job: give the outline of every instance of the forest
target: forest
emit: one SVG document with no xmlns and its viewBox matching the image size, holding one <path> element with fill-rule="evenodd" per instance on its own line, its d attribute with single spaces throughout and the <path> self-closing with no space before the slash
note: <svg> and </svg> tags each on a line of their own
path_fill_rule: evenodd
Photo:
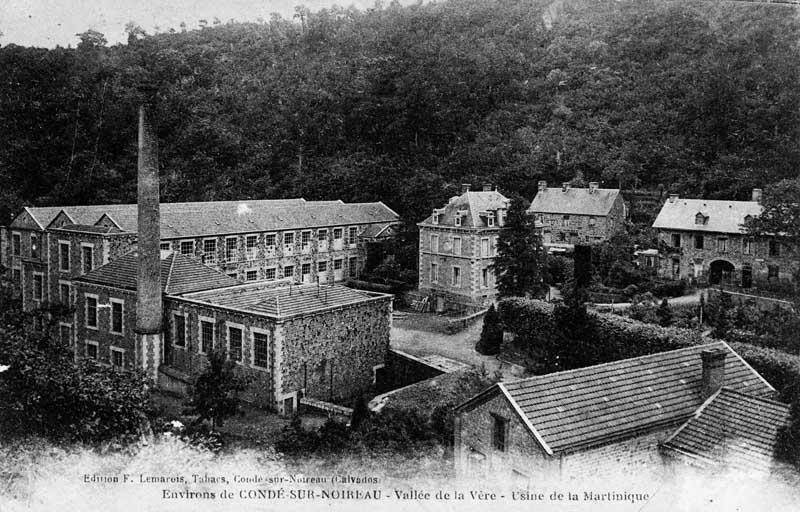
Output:
<svg viewBox="0 0 800 512">
<path fill-rule="evenodd" d="M 6 224 L 21 205 L 116 203 L 135 201 L 136 114 L 144 85 L 155 90 L 163 201 L 296 197 L 353 201 L 383 200 L 412 226 L 458 191 L 460 183 L 490 183 L 532 199 L 539 178 L 558 183 L 575 178 L 602 182 L 607 187 L 668 190 L 685 196 L 747 199 L 751 189 L 797 176 L 800 165 L 800 21 L 797 8 L 778 4 L 638 0 L 453 0 L 405 6 L 387 2 L 365 10 L 338 7 L 314 12 L 299 6 L 292 20 L 277 16 L 251 23 L 227 22 L 148 34 L 131 22 L 127 44 L 108 46 L 102 33 L 86 30 L 75 48 L 46 49 L 6 45 L 0 48 L 0 224 Z"/>
</svg>

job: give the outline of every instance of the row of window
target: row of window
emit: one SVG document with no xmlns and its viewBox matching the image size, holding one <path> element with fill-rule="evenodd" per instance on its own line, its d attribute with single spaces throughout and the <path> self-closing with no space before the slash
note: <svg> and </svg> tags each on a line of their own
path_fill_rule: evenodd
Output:
<svg viewBox="0 0 800 512">
<path fill-rule="evenodd" d="M 268 370 L 269 356 L 269 335 L 268 331 L 250 327 L 250 350 L 252 366 Z M 225 347 L 228 358 L 238 363 L 243 363 L 244 353 L 245 328 L 243 325 L 226 322 L 224 333 L 226 334 Z M 217 337 L 217 324 L 213 318 L 199 317 L 197 329 L 198 337 L 196 347 L 199 353 L 206 354 L 214 350 L 219 349 Z M 173 313 L 173 325 L 172 340 L 174 346 L 183 349 L 191 349 L 189 342 L 187 315 L 183 313 Z"/>
<path fill-rule="evenodd" d="M 463 224 L 463 219 L 466 215 L 466 211 L 457 211 L 454 216 L 454 225 L 457 227 L 461 227 Z M 496 216 L 495 212 L 486 212 L 486 223 L 488 227 L 493 227 L 496 223 Z M 434 211 L 432 218 L 432 224 L 437 225 L 440 223 L 440 218 L 444 212 Z"/>
<path fill-rule="evenodd" d="M 478 253 L 475 257 L 485 257 L 494 256 L 496 252 L 497 237 L 485 237 L 480 239 L 480 243 L 478 246 Z M 450 250 L 449 252 L 456 256 L 462 256 L 462 237 L 454 236 L 450 238 Z M 442 253 L 440 245 L 440 235 L 436 234 L 430 234 L 430 251 L 434 253 Z"/>
<path fill-rule="evenodd" d="M 71 243 L 68 241 L 63 241 L 59 240 L 59 270 L 62 272 L 70 272 L 72 267 L 71 262 Z M 85 274 L 93 270 L 94 266 L 94 257 L 93 259 L 94 248 L 93 244 L 81 243 L 81 273 Z"/>
<path fill-rule="evenodd" d="M 546 223 L 554 227 L 557 223 L 557 218 L 549 216 L 545 217 L 543 214 L 538 214 L 536 219 L 539 223 L 544 224 Z M 562 215 L 560 221 L 561 227 L 569 227 L 573 226 L 574 222 L 572 220 L 570 215 Z M 596 216 L 588 216 L 588 227 L 596 227 Z M 580 227 L 580 219 L 584 217 L 580 216 L 582 217 L 578 217 L 578 222 L 574 227 Z"/>
<path fill-rule="evenodd" d="M 115 346 L 109 346 L 109 363 L 113 366 L 121 368 L 125 366 L 125 350 Z M 91 340 L 86 340 L 84 343 L 84 357 L 100 361 L 99 347 L 99 343 Z"/>
<path fill-rule="evenodd" d="M 730 240 L 728 237 L 720 236 L 716 238 L 716 248 L 717 252 L 724 253 L 730 251 Z M 780 243 L 774 240 L 768 240 L 768 255 L 771 257 L 779 257 L 781 253 Z M 742 253 L 749 255 L 754 254 L 754 239 L 743 238 L 741 242 Z M 694 249 L 705 250 L 706 240 L 706 236 L 702 234 L 692 234 Z M 676 248 L 680 248 L 682 244 L 682 238 L 680 233 L 673 233 L 671 236 L 671 245 Z"/>
<path fill-rule="evenodd" d="M 451 266 L 450 285 L 454 287 L 460 287 L 462 282 L 462 273 L 460 265 Z M 487 288 L 492 286 L 491 280 L 493 275 L 488 268 L 483 268 L 481 271 L 481 287 Z M 432 262 L 430 268 L 430 280 L 431 284 L 435 284 L 439 282 L 439 264 L 435 262 Z"/>
<path fill-rule="evenodd" d="M 328 261 L 320 261 L 316 262 L 317 274 L 324 274 L 331 268 L 336 272 L 344 272 L 344 258 L 335 258 L 330 266 Z M 273 280 L 278 279 L 279 271 L 278 267 L 272 267 L 264 269 L 264 280 Z M 296 277 L 296 270 L 294 265 L 285 265 L 280 269 L 283 278 Z M 259 279 L 257 269 L 249 269 L 244 271 L 242 276 L 245 281 L 255 281 Z M 312 262 L 309 262 L 300 264 L 300 277 L 305 278 L 311 274 L 312 270 Z M 357 257 L 351 257 L 349 260 L 349 277 L 357 277 Z M 238 272 L 231 272 L 227 274 L 234 279 L 240 278 Z"/>
<path fill-rule="evenodd" d="M 84 316 L 86 329 L 98 329 L 99 325 L 98 318 L 100 309 L 110 309 L 110 314 L 109 331 L 113 334 L 124 335 L 124 301 L 120 299 L 110 298 L 108 304 L 99 304 L 97 295 L 89 294 L 85 294 L 85 312 Z"/>
</svg>

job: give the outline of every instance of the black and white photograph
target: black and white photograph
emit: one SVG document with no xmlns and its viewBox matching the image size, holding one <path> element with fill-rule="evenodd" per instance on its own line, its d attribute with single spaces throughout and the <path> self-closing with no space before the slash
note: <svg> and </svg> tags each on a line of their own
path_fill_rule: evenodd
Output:
<svg viewBox="0 0 800 512">
<path fill-rule="evenodd" d="M 0 512 L 54 511 L 516 511 L 593 512 L 796 511 L 800 505 L 800 0 L 138 0 L 0 0 Z"/>
</svg>

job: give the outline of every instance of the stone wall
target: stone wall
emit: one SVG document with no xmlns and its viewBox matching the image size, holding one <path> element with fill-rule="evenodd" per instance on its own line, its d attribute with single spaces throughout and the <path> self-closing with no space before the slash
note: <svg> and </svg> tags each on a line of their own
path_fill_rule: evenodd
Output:
<svg viewBox="0 0 800 512">
<path fill-rule="evenodd" d="M 77 357 L 84 357 L 86 353 L 86 342 L 94 342 L 98 344 L 97 359 L 102 363 L 111 364 L 111 347 L 124 350 L 124 367 L 130 369 L 142 367 L 141 355 L 136 351 L 136 337 L 134 332 L 136 315 L 135 306 L 135 292 L 84 283 L 75 283 L 74 298 L 75 311 L 74 316 L 75 353 Z M 111 299 L 123 300 L 123 330 L 121 335 L 110 332 L 111 320 L 111 307 L 102 307 L 108 305 Z M 97 295 L 97 329 L 91 328 L 86 325 L 86 298 L 87 294 Z"/>
<path fill-rule="evenodd" d="M 537 219 L 543 223 L 543 243 L 591 244 L 598 243 L 608 239 L 624 229 L 625 210 L 622 198 L 618 197 L 607 216 L 576 215 L 565 212 L 556 214 L 550 213 L 535 213 Z M 564 221 L 564 215 L 569 215 L 569 221 Z"/>
</svg>

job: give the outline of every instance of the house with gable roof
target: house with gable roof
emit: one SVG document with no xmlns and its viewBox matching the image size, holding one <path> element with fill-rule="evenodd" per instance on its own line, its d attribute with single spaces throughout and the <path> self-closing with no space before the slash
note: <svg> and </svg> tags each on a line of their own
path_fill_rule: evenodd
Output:
<svg viewBox="0 0 800 512">
<path fill-rule="evenodd" d="M 452 197 L 444 207 L 434 209 L 431 215 L 419 223 L 419 292 L 428 297 L 437 313 L 447 310 L 476 310 L 486 308 L 495 300 L 496 294 L 495 276 L 492 267 L 496 253 L 497 239 L 505 221 L 509 200 L 490 185 L 485 185 L 481 191 L 472 191 L 469 184 L 463 184 L 461 195 Z"/>
<path fill-rule="evenodd" d="M 388 355 L 392 304 L 392 295 L 357 290 L 338 285 L 297 284 L 291 279 L 242 283 L 189 257 L 173 251 L 162 251 L 160 274 L 163 301 L 164 335 L 160 349 L 138 345 L 134 329 L 136 321 L 137 253 L 131 252 L 74 279 L 74 322 L 60 324 L 60 335 L 64 344 L 73 347 L 76 355 L 127 369 L 157 368 L 158 384 L 163 388 L 185 393 L 195 377 L 207 367 L 207 355 L 211 350 L 223 351 L 252 382 L 244 395 L 244 399 L 287 415 L 294 414 L 302 397 L 325 401 L 349 399 L 370 390 Z"/>
<path fill-rule="evenodd" d="M 537 193 L 526 212 L 534 217 L 535 224 L 542 230 L 543 245 L 547 248 L 571 249 L 575 244 L 592 244 L 601 242 L 624 230 L 624 221 L 627 216 L 627 209 L 619 189 L 607 189 L 599 188 L 599 182 L 590 182 L 588 188 L 576 188 L 564 182 L 560 188 L 547 187 L 547 181 L 539 181 Z"/>
<path fill-rule="evenodd" d="M 550 478 L 590 478 L 605 475 L 663 476 L 674 457 L 665 458 L 664 450 L 700 458 L 713 451 L 719 443 L 746 446 L 760 443 L 766 453 L 785 417 L 785 406 L 775 401 L 775 389 L 724 342 L 716 342 L 566 371 L 495 384 L 455 409 L 455 465 L 458 476 L 482 478 L 491 475 L 520 483 L 541 481 Z M 747 426 L 747 414 L 734 418 L 716 413 L 723 403 L 731 411 L 747 409 L 753 404 L 764 404 L 762 411 L 749 413 L 760 433 L 739 435 Z M 697 418 L 717 422 L 718 435 L 697 446 L 702 427 Z M 764 469 L 760 461 L 755 469 Z"/>
<path fill-rule="evenodd" d="M 749 237 L 743 226 L 747 220 L 761 215 L 761 189 L 753 189 L 752 201 L 737 201 L 681 198 L 673 193 L 664 204 L 652 226 L 658 231 L 660 239 L 670 251 L 660 256 L 659 275 L 673 279 L 686 279 L 705 284 L 731 284 L 748 288 L 764 283 L 793 280 L 800 266 L 796 250 L 785 244 L 777 237 Z"/>
</svg>

